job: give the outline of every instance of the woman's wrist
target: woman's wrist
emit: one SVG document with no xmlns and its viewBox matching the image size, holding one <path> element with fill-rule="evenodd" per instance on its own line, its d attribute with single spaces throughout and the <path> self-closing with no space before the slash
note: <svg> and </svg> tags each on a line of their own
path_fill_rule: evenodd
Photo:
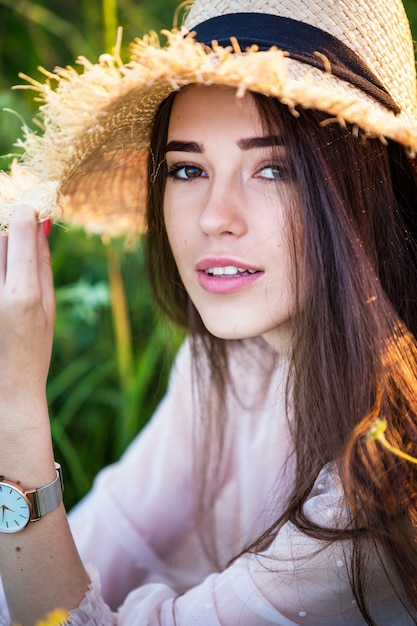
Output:
<svg viewBox="0 0 417 626">
<path fill-rule="evenodd" d="M 50 431 L 49 414 L 48 406 L 45 391 L 36 393 L 25 389 L 24 394 L 16 390 L 14 394 L 0 393 L 0 450 L 3 446 L 2 437 L 14 439 L 15 437 L 24 439 L 26 435 L 33 437 L 37 430 L 43 436 Z"/>
<path fill-rule="evenodd" d="M 0 474 L 11 481 L 18 482 L 27 489 L 41 486 L 51 481 L 56 476 L 49 418 L 46 408 L 41 409 L 33 408 L 33 413 L 22 416 L 23 408 L 18 415 L 14 414 L 15 422 L 10 414 L 7 420 L 0 420 Z M 45 413 L 41 417 L 39 413 Z"/>
</svg>

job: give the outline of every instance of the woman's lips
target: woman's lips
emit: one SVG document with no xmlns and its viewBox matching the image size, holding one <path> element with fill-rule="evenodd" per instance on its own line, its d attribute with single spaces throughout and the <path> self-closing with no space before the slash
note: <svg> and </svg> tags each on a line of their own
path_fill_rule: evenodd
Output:
<svg viewBox="0 0 417 626">
<path fill-rule="evenodd" d="M 206 260 L 197 264 L 197 273 L 200 286 L 207 292 L 217 294 L 225 294 L 232 293 L 250 286 L 253 282 L 259 279 L 265 272 L 253 267 L 245 267 L 244 264 L 234 264 L 229 261 Z"/>
</svg>

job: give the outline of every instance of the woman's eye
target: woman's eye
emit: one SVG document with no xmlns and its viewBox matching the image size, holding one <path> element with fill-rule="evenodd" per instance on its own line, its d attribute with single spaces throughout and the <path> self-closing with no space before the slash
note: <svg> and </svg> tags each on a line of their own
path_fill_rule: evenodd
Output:
<svg viewBox="0 0 417 626">
<path fill-rule="evenodd" d="M 197 178 L 201 177 L 205 175 L 204 170 L 196 166 L 192 165 L 175 165 L 170 168 L 168 172 L 168 176 L 173 178 L 185 180 L 190 179 Z"/>
<path fill-rule="evenodd" d="M 287 178 L 289 174 L 288 168 L 284 166 L 274 165 L 268 165 L 261 168 L 256 175 L 256 177 L 263 178 L 271 180 L 279 180 Z"/>
</svg>

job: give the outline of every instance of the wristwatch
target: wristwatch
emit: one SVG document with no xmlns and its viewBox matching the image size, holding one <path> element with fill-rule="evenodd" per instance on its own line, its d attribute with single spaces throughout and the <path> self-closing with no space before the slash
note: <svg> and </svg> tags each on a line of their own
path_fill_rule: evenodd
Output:
<svg viewBox="0 0 417 626">
<path fill-rule="evenodd" d="M 52 482 L 42 487 L 36 489 L 24 490 L 17 484 L 7 480 L 0 476 L 0 533 L 14 533 L 22 530 L 32 521 L 37 521 L 44 516 L 58 507 L 62 501 L 63 485 L 61 466 L 55 462 L 56 477 Z"/>
</svg>

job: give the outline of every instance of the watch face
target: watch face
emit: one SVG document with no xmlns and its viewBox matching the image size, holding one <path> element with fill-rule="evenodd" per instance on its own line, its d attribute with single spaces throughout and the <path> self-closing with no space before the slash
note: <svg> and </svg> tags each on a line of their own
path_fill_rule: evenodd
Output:
<svg viewBox="0 0 417 626">
<path fill-rule="evenodd" d="M 26 527 L 30 519 L 30 506 L 28 501 L 24 494 L 12 486 L 0 481 L 0 532 L 5 533 L 12 533 L 17 532 Z"/>
</svg>

